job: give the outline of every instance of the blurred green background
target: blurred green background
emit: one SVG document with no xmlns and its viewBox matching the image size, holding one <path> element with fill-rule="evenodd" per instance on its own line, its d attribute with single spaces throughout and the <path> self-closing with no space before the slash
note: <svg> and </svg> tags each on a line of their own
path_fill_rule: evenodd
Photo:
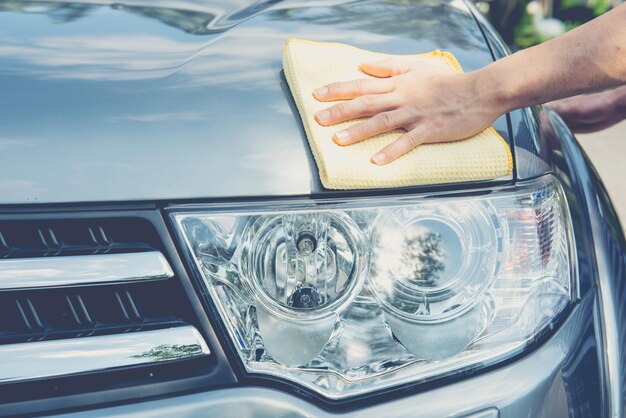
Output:
<svg viewBox="0 0 626 418">
<path fill-rule="evenodd" d="M 576 27 L 602 14 L 621 3 L 621 0 L 530 0 L 478 0 L 474 2 L 478 9 L 487 17 L 509 46 L 514 50 L 524 48 L 535 45 Z"/>
</svg>

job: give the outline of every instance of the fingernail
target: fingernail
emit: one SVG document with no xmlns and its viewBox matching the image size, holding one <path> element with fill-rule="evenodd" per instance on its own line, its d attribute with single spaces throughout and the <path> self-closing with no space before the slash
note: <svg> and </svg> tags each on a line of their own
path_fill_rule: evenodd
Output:
<svg viewBox="0 0 626 418">
<path fill-rule="evenodd" d="M 322 110 L 316 114 L 316 118 L 318 121 L 319 122 L 327 122 L 330 118 L 330 111 L 328 110 Z"/>
<path fill-rule="evenodd" d="M 386 158 L 385 154 L 381 152 L 377 152 L 372 158 L 371 161 L 376 164 L 381 165 L 385 162 L 385 158 Z"/>
<path fill-rule="evenodd" d="M 349 136 L 349 133 L 346 131 L 338 131 L 340 132 L 336 132 L 334 135 L 335 142 L 341 145 L 345 144 L 348 140 Z"/>
<path fill-rule="evenodd" d="M 322 97 L 326 96 L 328 92 L 328 88 L 326 87 L 321 87 L 314 90 L 314 93 L 316 97 Z"/>
</svg>

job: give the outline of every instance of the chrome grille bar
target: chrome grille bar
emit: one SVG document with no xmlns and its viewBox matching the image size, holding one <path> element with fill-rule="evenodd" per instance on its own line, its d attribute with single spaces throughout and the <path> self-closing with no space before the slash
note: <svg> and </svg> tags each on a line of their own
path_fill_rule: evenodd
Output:
<svg viewBox="0 0 626 418">
<path fill-rule="evenodd" d="M 0 261 L 0 290 L 17 290 L 112 283 L 148 280 L 168 279 L 174 276 L 172 269 L 163 254 L 158 251 L 146 251 L 148 252 L 46 257 L 6 259 Z"/>
<path fill-rule="evenodd" d="M 210 351 L 205 341 L 195 327 L 188 325 L 158 330 L 132 332 L 119 334 L 13 344 L 0 345 L 0 383 L 11 382 L 89 372 L 102 371 L 115 368 L 195 358 L 208 355 Z"/>
</svg>

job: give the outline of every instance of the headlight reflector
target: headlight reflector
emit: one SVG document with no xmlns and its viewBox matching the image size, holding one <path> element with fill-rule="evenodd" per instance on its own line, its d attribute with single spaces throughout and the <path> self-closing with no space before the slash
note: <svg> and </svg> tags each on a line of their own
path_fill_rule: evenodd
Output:
<svg viewBox="0 0 626 418">
<path fill-rule="evenodd" d="M 469 202 L 464 204 L 436 205 L 416 205 L 409 208 L 386 210 L 376 222 L 371 234 L 373 241 L 377 244 L 372 247 L 374 258 L 369 274 L 370 282 L 379 299 L 389 311 L 413 321 L 424 323 L 442 321 L 452 318 L 469 309 L 478 301 L 478 297 L 496 278 L 503 254 L 501 247 L 504 243 L 502 227 L 492 206 L 487 202 Z"/>
<path fill-rule="evenodd" d="M 392 197 L 364 201 L 272 203 L 264 205 L 173 209 L 172 217 L 248 372 L 279 376 L 306 386 L 334 400 L 396 385 L 423 380 L 485 365 L 519 352 L 549 326 L 573 299 L 574 263 L 571 246 L 571 232 L 565 199 L 555 178 L 548 176 L 519 186 L 488 193 L 410 197 Z"/>
<path fill-rule="evenodd" d="M 239 262 L 243 275 L 249 279 L 261 303 L 268 309 L 294 319 L 300 318 L 309 320 L 338 310 L 357 293 L 354 288 L 363 283 L 358 277 L 363 275 L 367 256 L 364 237 L 352 219 L 341 213 L 322 212 L 258 217 L 246 227 L 242 239 L 242 250 Z"/>
</svg>

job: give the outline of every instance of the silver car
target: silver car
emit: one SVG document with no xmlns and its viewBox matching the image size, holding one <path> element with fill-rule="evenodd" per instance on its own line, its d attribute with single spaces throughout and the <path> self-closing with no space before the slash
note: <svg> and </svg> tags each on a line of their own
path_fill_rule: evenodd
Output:
<svg viewBox="0 0 626 418">
<path fill-rule="evenodd" d="M 499 118 L 493 125 L 514 151 L 514 174 L 489 181 L 376 190 L 340 191 L 323 188 L 282 69 L 281 50 L 287 38 L 341 42 L 384 53 L 410 54 L 438 49 L 452 52 L 467 72 L 508 54 L 496 33 L 467 0 L 267 0 L 138 0 L 73 2 L 0 0 L 0 416 L 193 417 L 620 417 L 624 407 L 626 326 L 625 246 L 622 231 L 603 186 L 576 141 L 558 116 L 546 108 L 519 109 Z"/>
</svg>

